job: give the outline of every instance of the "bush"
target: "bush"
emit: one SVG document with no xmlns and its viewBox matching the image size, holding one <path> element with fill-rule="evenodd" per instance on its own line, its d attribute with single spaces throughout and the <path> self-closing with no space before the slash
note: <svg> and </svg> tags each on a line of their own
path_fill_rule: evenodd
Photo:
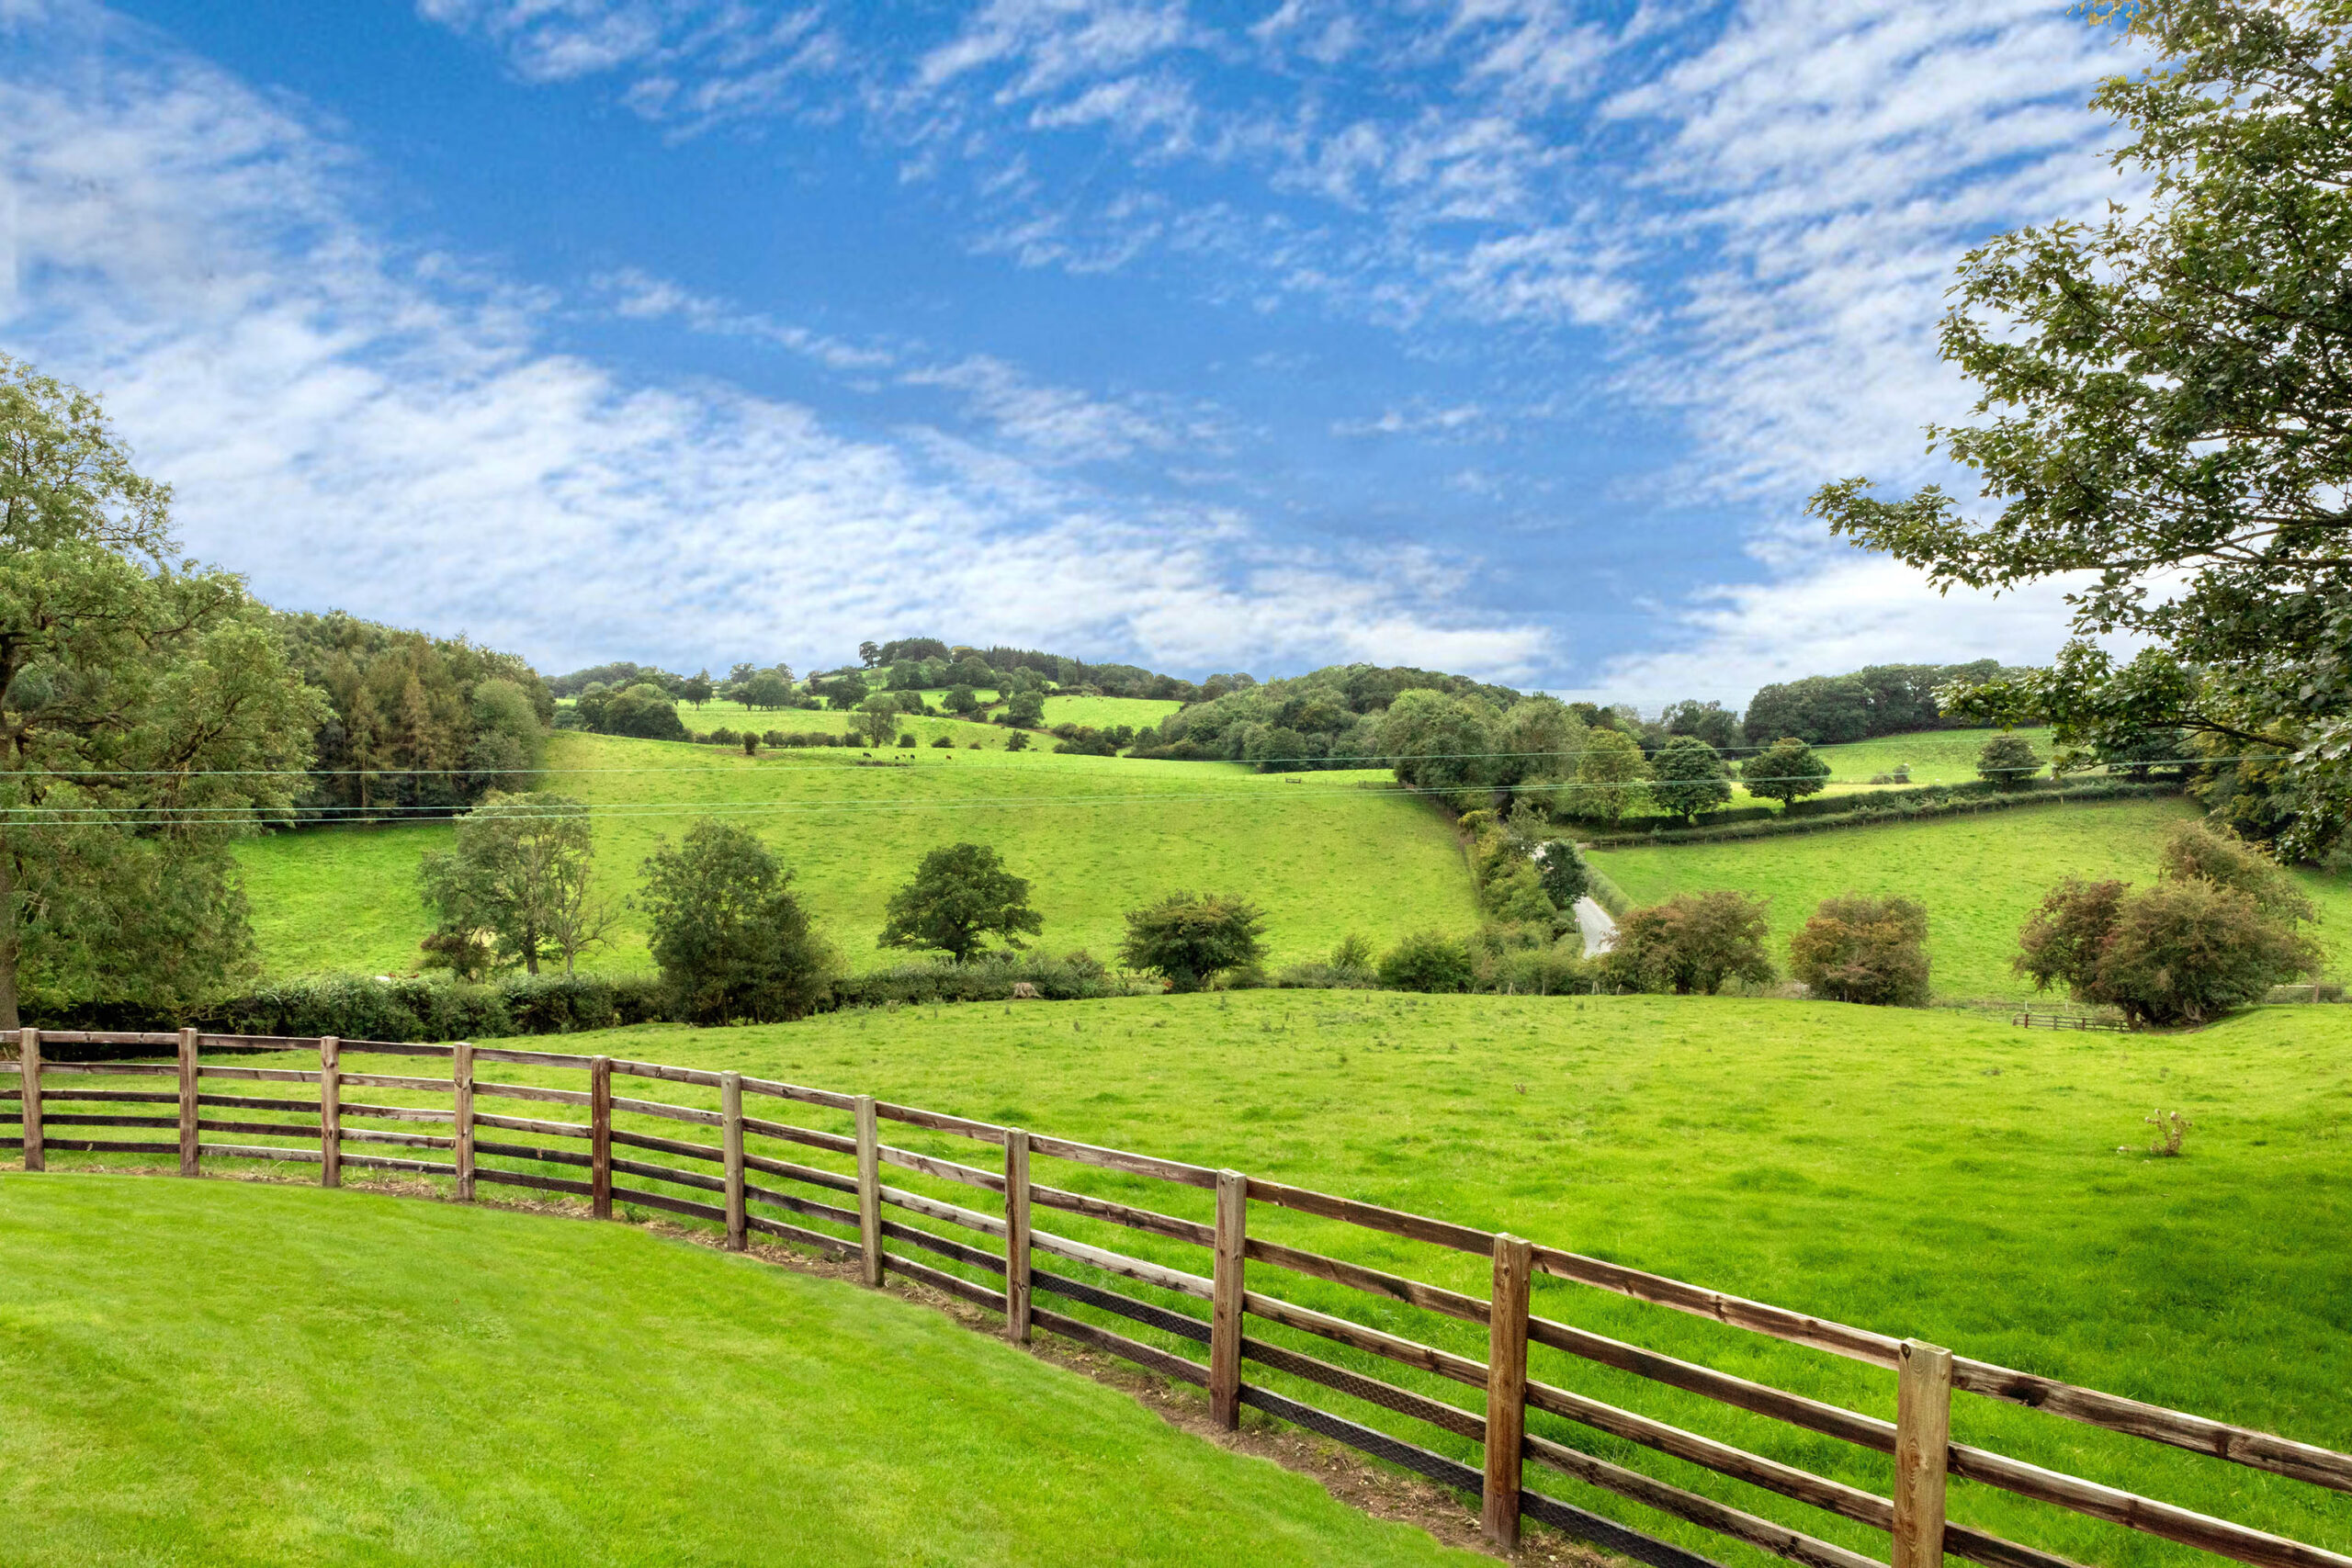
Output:
<svg viewBox="0 0 2352 1568">
<path fill-rule="evenodd" d="M 1177 992 L 1202 989 L 1224 971 L 1255 966 L 1262 960 L 1264 915 L 1256 906 L 1236 896 L 1177 893 L 1126 915 L 1127 934 L 1121 947 L 1121 961 L 1130 968 L 1163 976 Z"/>
<path fill-rule="evenodd" d="M 915 749 L 918 745 L 918 738 L 913 732 L 901 732 L 898 738 L 897 746 L 900 749 Z"/>
<path fill-rule="evenodd" d="M 1439 993 L 1463 992 L 1471 989 L 1476 975 L 1468 942 L 1430 931 L 1407 937 L 1380 960 L 1376 972 L 1382 987 L 1394 990 Z"/>
<path fill-rule="evenodd" d="M 1850 894 L 1824 900 L 1804 928 L 1790 940 L 1792 975 L 1823 998 L 1871 1005 L 1924 1006 L 1928 998 L 1928 916 L 1921 904 L 1901 897 L 1873 898 Z"/>
<path fill-rule="evenodd" d="M 839 964 L 830 946 L 816 935 L 788 886 L 793 876 L 747 828 L 704 818 L 690 828 L 676 849 L 663 838 L 644 863 L 640 903 L 652 918 L 651 953 L 689 1021 L 706 1023 L 799 1018 L 823 1004 Z"/>
<path fill-rule="evenodd" d="M 2168 841 L 2155 886 L 2136 894 L 2120 880 L 2087 883 L 2070 878 L 2052 888 L 2021 930 L 2015 968 L 2044 989 L 2064 983 L 2076 1001 L 2118 1007 L 2134 1025 L 2197 1024 L 2264 999 L 2271 987 L 2315 970 L 2321 958 L 2315 944 L 2295 928 L 2311 908 L 2272 866 L 2197 825 L 2187 825 Z"/>
<path fill-rule="evenodd" d="M 245 996 L 217 1001 L 186 1016 L 112 1004 L 88 1004 L 60 1013 L 27 1017 L 34 1027 L 115 1032 L 171 1030 L 187 1024 L 224 1032 L 303 1037 L 331 1034 L 352 1041 L 434 1042 L 557 1032 L 662 1021 L 674 1014 L 656 976 L 507 976 L 487 984 L 469 984 L 443 977 L 393 977 L 330 974 L 281 981 Z"/>
<path fill-rule="evenodd" d="M 1079 999 L 1135 994 L 1133 984 L 1111 975 L 1102 964 L 1081 950 L 1057 958 L 1036 953 L 985 953 L 960 965 L 935 960 L 906 964 L 835 981 L 833 996 L 841 1007 L 1009 1000 L 1017 985 L 1029 985 L 1046 1000 Z"/>
<path fill-rule="evenodd" d="M 953 749 L 955 742 L 951 737 L 944 733 L 935 737 L 931 743 L 932 749 Z"/>
<path fill-rule="evenodd" d="M 1031 740 L 1029 734 L 1024 730 L 1016 729 L 1009 736 L 1006 748 L 1009 752 L 1016 752 L 1025 750 L 1029 747 Z"/>
<path fill-rule="evenodd" d="M 1660 905 L 1632 910 L 1621 919 L 1611 950 L 1600 959 L 1600 975 L 1609 983 L 1634 991 L 1713 995 L 1730 979 L 1762 985 L 1775 976 L 1763 945 L 1769 928 L 1766 901 L 1735 890 L 1680 895 Z"/>
<path fill-rule="evenodd" d="M 1470 942 L 1475 989 L 1494 993 L 1549 995 L 1589 991 L 1590 987 L 1580 942 L 1555 942 L 1549 921 L 1515 924 L 1494 922 L 1482 927 Z"/>
<path fill-rule="evenodd" d="M 2029 785 L 2041 766 L 2041 760 L 2023 737 L 2005 732 L 1990 737 L 1980 753 L 1976 769 L 1980 777 L 2003 790 L 2016 790 Z"/>
</svg>

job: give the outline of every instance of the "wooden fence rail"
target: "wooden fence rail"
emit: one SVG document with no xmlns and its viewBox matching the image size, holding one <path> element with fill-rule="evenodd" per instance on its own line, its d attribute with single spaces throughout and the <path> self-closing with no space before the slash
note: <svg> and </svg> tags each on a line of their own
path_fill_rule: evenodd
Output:
<svg viewBox="0 0 2352 1568">
<path fill-rule="evenodd" d="M 603 1057 L 480 1046 L 200 1034 L 51 1034 L 59 1043 L 154 1048 L 171 1062 L 47 1062 L 41 1031 L 22 1030 L 0 1079 L 0 1142 L 39 1172 L 51 1151 L 175 1156 L 182 1176 L 198 1176 L 205 1156 L 315 1163 L 329 1188 L 347 1167 L 447 1178 L 462 1201 L 485 1183 L 581 1198 L 600 1220 L 620 1202 L 712 1224 L 733 1251 L 757 1234 L 854 1259 L 868 1285 L 894 1271 L 1001 1314 L 1016 1344 L 1045 1328 L 1206 1391 L 1214 1421 L 1231 1429 L 1250 1405 L 1480 1497 L 1483 1529 L 1508 1548 L 1530 1517 L 1660 1568 L 1710 1568 L 1706 1558 L 1526 1486 L 1530 1463 L 1811 1568 L 1878 1568 L 1876 1559 L 1526 1429 L 1530 1408 L 1887 1534 L 1891 1568 L 1939 1568 L 1947 1555 L 1994 1568 L 2075 1568 L 2066 1559 L 1948 1519 L 1947 1491 L 1957 1477 L 2262 1568 L 2352 1568 L 2351 1556 L 1951 1440 L 1955 1389 L 2340 1493 L 2352 1493 L 2352 1455 L 2077 1386 L 1494 1233 L 1248 1176 L 847 1094 L 725 1073 Z M 1570 1281 L 1894 1371 L 1897 1414 L 1891 1422 L 1532 1314 L 1531 1286 L 1537 1274 Z M 1529 1377 L 1532 1344 L 1894 1458 L 1892 1496 L 1878 1495 Z M 1488 1259 L 1490 1289 L 1478 1296 L 1250 1235 L 1253 1202 Z M 1484 1361 L 1289 1300 L 1268 1288 L 1293 1274 L 1487 1330 Z M 1037 1182 L 1038 1157 L 1213 1192 L 1214 1224 Z M 1252 1365 L 1481 1445 L 1480 1469 L 1245 1378 Z M 1188 1271 L 1035 1226 L 1040 1208 L 1200 1248 L 1206 1273 Z M 1461 1404 L 1251 1332 L 1252 1322 L 1466 1391 Z M 883 1141 L 883 1122 L 997 1147 L 984 1163 L 966 1163 Z M 746 1096 L 846 1114 L 849 1134 L 746 1112 Z M 482 1063 L 585 1074 L 578 1090 L 478 1077 Z M 716 1091 L 716 1108 L 614 1092 L 614 1077 Z M 203 1057 L 205 1050 L 315 1052 L 316 1067 L 266 1067 Z M 352 1071 L 359 1055 L 448 1062 L 449 1077 Z M 962 1202 L 883 1182 L 884 1167 L 977 1194 Z M 314 1086 L 314 1096 L 211 1091 L 206 1082 Z M 616 1126 L 616 1117 L 647 1119 L 707 1138 Z M 447 1106 L 379 1103 L 381 1093 L 447 1097 Z M 531 1116 L 481 1110 L 482 1100 L 560 1109 Z M 806 1164 L 807 1151 L 850 1163 L 849 1170 Z M 1082 1308 L 1119 1320 L 1125 1331 L 1073 1314 Z M 910 1223 L 915 1217 L 950 1227 L 968 1241 Z M 300 1143 L 220 1142 L 218 1134 Z"/>
</svg>

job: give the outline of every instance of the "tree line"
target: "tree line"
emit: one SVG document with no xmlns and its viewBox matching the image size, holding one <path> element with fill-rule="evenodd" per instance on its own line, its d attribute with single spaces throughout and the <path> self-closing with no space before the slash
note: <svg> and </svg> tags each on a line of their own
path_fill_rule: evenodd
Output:
<svg viewBox="0 0 2352 1568">
<path fill-rule="evenodd" d="M 554 695 L 519 657 L 335 615 L 281 615 L 257 600 L 238 575 L 186 559 L 171 521 L 171 488 L 140 473 L 96 398 L 0 355 L 0 1028 L 15 1028 L 27 1002 L 47 1010 L 96 997 L 184 1010 L 258 972 L 254 940 L 231 843 L 255 829 L 392 810 L 457 812 L 497 791 L 525 786 L 539 764 Z"/>
</svg>

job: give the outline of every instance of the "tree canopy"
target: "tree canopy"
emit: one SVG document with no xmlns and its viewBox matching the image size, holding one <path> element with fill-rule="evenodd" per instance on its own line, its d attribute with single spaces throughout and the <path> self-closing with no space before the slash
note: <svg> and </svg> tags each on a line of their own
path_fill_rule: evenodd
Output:
<svg viewBox="0 0 2352 1568">
<path fill-rule="evenodd" d="M 947 953 L 958 964 L 969 959 L 993 935 L 1015 950 L 1023 946 L 1020 935 L 1042 932 L 1042 918 L 1029 905 L 1030 883 L 1008 871 L 993 847 L 962 842 L 931 851 L 924 856 L 914 877 L 891 896 L 877 945 L 931 949 Z"/>
<path fill-rule="evenodd" d="M 746 1018 L 757 1021 L 798 1018 L 813 1010 L 827 996 L 839 963 L 831 948 L 815 931 L 789 886 L 794 876 L 747 828 L 705 818 L 691 826 L 679 845 L 662 839 L 643 863 L 643 884 L 637 901 L 651 917 L 650 952 L 684 1011 L 694 1021 L 721 1024 Z"/>
<path fill-rule="evenodd" d="M 20 1000 L 122 999 L 180 1010 L 253 969 L 253 943 L 229 842 L 267 818 L 289 818 L 326 705 L 301 680 L 270 616 L 235 576 L 181 560 L 169 521 L 170 489 L 138 473 L 96 399 L 0 355 L 0 1029 L 17 1027 Z"/>
<path fill-rule="evenodd" d="M 1127 931 L 1121 947 L 1121 961 L 1133 969 L 1162 975 L 1175 991 L 1194 991 L 1210 985 L 1219 973 L 1260 964 L 1263 956 L 1264 914 L 1255 904 L 1235 895 L 1175 893 L 1125 916 Z"/>
<path fill-rule="evenodd" d="M 492 795 L 457 821 L 452 850 L 428 853 L 419 864 L 420 886 L 425 903 L 440 916 L 440 929 L 428 942 L 441 952 L 466 952 L 478 932 L 489 935 L 497 961 L 518 964 L 536 976 L 543 958 L 560 957 L 566 974 L 573 973 L 580 951 L 602 938 L 613 917 L 591 894 L 594 845 L 587 807 L 576 798 L 551 793 Z"/>
<path fill-rule="evenodd" d="M 1931 444 L 1975 472 L 1993 514 L 1980 517 L 1937 486 L 1887 501 L 1859 477 L 1822 487 L 1811 505 L 1838 533 L 1924 570 L 1938 588 L 2006 589 L 2065 573 L 2091 574 L 2071 595 L 2075 634 L 2051 669 L 1958 695 L 1962 706 L 2005 722 L 2051 722 L 2062 745 L 2090 750 L 2153 729 L 2187 728 L 2233 750 L 2279 758 L 2278 787 L 2291 799 L 2277 830 L 2290 852 L 2314 854 L 2341 833 L 2352 795 L 2352 10 L 2341 0 L 2142 0 L 2131 6 L 2102 2 L 2090 7 L 2092 22 L 2127 35 L 2159 63 L 2104 81 L 2092 100 L 2126 132 L 2112 162 L 2149 184 L 2148 202 L 2086 223 L 2063 220 L 2003 235 L 1967 254 L 1942 330 L 1942 355 L 1981 389 L 1973 423 L 1930 427 Z M 2093 638 L 2118 631 L 2149 645 L 2123 663 Z"/>
</svg>

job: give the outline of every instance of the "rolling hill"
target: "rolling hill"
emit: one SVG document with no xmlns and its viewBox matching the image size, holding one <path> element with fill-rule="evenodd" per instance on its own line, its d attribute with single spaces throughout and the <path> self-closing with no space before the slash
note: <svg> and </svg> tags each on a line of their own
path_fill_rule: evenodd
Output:
<svg viewBox="0 0 2352 1568">
<path fill-rule="evenodd" d="M 754 759 L 707 746 L 560 733 L 551 744 L 548 787 L 582 796 L 597 810 L 598 887 L 617 903 L 633 889 L 644 854 L 707 811 L 752 824 L 797 875 L 797 890 L 854 969 L 897 958 L 874 947 L 885 903 L 929 849 L 965 840 L 992 844 L 1033 886 L 1047 952 L 1084 948 L 1107 960 L 1124 935 L 1124 912 L 1170 890 L 1239 891 L 1265 907 L 1275 964 L 1321 956 L 1351 931 L 1383 946 L 1419 928 L 1468 929 L 1477 916 L 1451 828 L 1428 804 L 1396 792 L 1384 773 L 1258 775 L 1241 765 L 1149 761 L 983 750 L 782 750 Z M 239 847 L 255 925 L 268 970 L 282 975 L 329 969 L 411 970 L 431 923 L 413 889 L 417 859 L 448 839 L 446 824 L 321 829 L 251 840 Z M 590 960 L 600 970 L 645 965 L 643 920 L 629 914 L 613 945 Z M 983 727 L 926 720 L 961 734 Z"/>
</svg>

